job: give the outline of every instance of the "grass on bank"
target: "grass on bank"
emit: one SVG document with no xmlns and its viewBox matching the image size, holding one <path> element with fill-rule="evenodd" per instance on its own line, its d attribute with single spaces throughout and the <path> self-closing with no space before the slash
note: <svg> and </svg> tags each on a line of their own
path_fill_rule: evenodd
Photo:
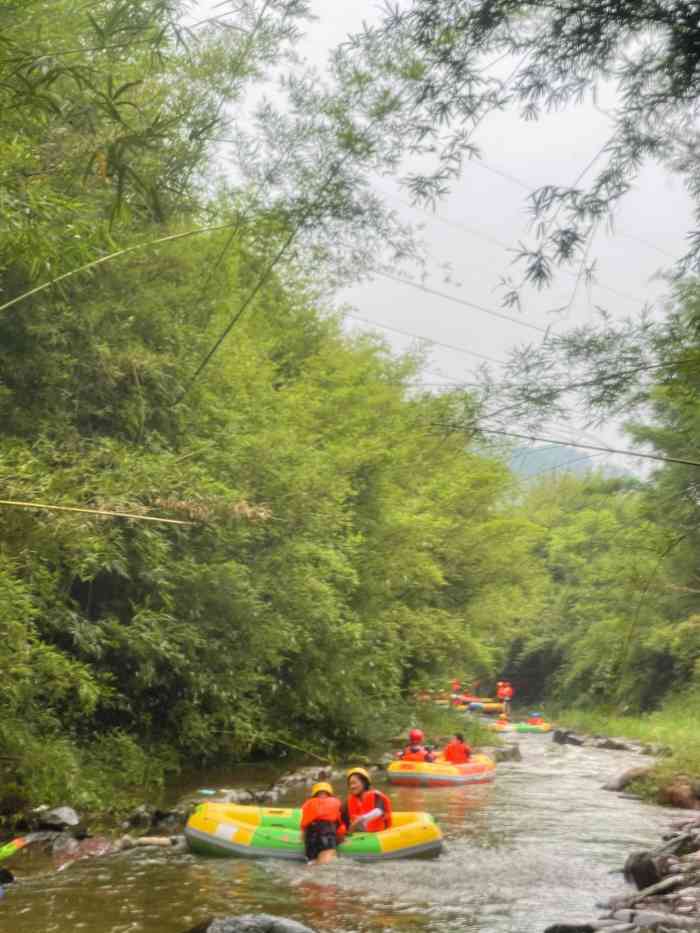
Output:
<svg viewBox="0 0 700 933">
<path fill-rule="evenodd" d="M 669 784 L 675 776 L 686 775 L 693 781 L 700 781 L 700 692 L 671 697 L 660 710 L 639 714 L 622 714 L 606 709 L 591 710 L 571 709 L 558 710 L 552 717 L 557 725 L 590 734 L 596 733 L 635 740 L 645 744 L 659 746 L 666 750 L 657 761 L 649 778 L 639 783 L 635 789 L 647 799 L 656 799 L 661 788 Z"/>
</svg>

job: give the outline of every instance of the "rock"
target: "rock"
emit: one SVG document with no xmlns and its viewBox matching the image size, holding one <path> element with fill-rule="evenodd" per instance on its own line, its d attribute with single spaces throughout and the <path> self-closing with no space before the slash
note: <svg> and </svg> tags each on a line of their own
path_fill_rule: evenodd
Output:
<svg viewBox="0 0 700 933">
<path fill-rule="evenodd" d="M 177 809 L 169 811 L 164 811 L 156 810 L 154 816 L 151 828 L 156 831 L 159 835 L 173 835 L 182 831 L 189 816 L 189 813 L 185 814 L 185 812 Z"/>
<path fill-rule="evenodd" d="M 150 828 L 154 819 L 156 811 L 152 805 L 145 803 L 135 809 L 129 816 L 127 820 L 129 826 L 134 827 Z"/>
<path fill-rule="evenodd" d="M 700 803 L 694 791 L 692 783 L 686 776 L 679 775 L 674 777 L 671 783 L 659 789 L 657 798 L 659 803 L 683 809 L 700 809 Z"/>
<path fill-rule="evenodd" d="M 590 924 L 555 924 L 545 929 L 544 933 L 596 933 L 596 928 Z"/>
<path fill-rule="evenodd" d="M 651 772 L 651 768 L 642 766 L 628 769 L 609 781 L 603 785 L 603 789 L 611 791 L 618 791 L 622 790 L 634 781 L 646 776 Z"/>
<path fill-rule="evenodd" d="M 312 929 L 295 921 L 266 914 L 255 914 L 236 917 L 226 917 L 211 919 L 191 929 L 186 933 L 313 933 Z"/>
<path fill-rule="evenodd" d="M 76 811 L 69 807 L 63 806 L 39 813 L 38 824 L 40 828 L 59 830 L 76 827 L 80 824 L 81 820 Z"/>
<path fill-rule="evenodd" d="M 614 750 L 626 751 L 630 750 L 630 746 L 626 743 L 618 739 L 608 738 L 602 738 L 604 739 L 598 740 L 594 743 L 596 748 Z"/>
<path fill-rule="evenodd" d="M 565 730 L 555 729 L 552 735 L 552 740 L 558 744 L 569 744 L 577 746 L 583 746 L 585 741 L 584 738 L 569 730 Z"/>
<path fill-rule="evenodd" d="M 480 748 L 479 752 L 487 755 L 492 758 L 497 762 L 510 761 L 521 761 L 522 757 L 518 743 L 508 743 L 507 745 L 501 746 L 496 746 Z"/>
<path fill-rule="evenodd" d="M 10 870 L 4 868 L 0 870 L 0 885 L 6 885 L 15 882 L 15 877 Z"/>
<path fill-rule="evenodd" d="M 642 890 L 658 883 L 662 879 L 654 860 L 648 852 L 633 852 L 627 857 L 624 867 L 624 874 L 625 880 L 629 883 L 634 883 L 638 890 Z"/>
</svg>

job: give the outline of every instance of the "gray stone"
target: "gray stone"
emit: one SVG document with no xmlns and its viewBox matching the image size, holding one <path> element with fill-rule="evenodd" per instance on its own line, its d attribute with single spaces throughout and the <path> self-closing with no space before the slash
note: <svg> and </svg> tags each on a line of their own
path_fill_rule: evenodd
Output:
<svg viewBox="0 0 700 933">
<path fill-rule="evenodd" d="M 72 827 L 76 827 L 80 824 L 81 820 L 76 811 L 70 807 L 62 806 L 44 812 L 39 815 L 39 823 L 40 827 L 50 829 L 61 830 Z"/>
<path fill-rule="evenodd" d="M 186 933 L 313 933 L 312 929 L 295 921 L 266 914 L 257 914 L 232 917 L 213 918 L 191 929 Z"/>
<path fill-rule="evenodd" d="M 606 737 L 595 742 L 595 747 L 602 749 L 626 751 L 630 750 L 629 745 L 622 740 Z"/>
<path fill-rule="evenodd" d="M 634 781 L 644 777 L 650 773 L 651 769 L 647 767 L 634 767 L 626 770 L 616 777 L 612 779 L 603 785 L 603 789 L 611 791 L 621 791 Z"/>
<path fill-rule="evenodd" d="M 556 729 L 552 735 L 552 740 L 558 744 L 569 744 L 577 746 L 583 746 L 585 741 L 584 738 L 571 731 Z"/>
</svg>

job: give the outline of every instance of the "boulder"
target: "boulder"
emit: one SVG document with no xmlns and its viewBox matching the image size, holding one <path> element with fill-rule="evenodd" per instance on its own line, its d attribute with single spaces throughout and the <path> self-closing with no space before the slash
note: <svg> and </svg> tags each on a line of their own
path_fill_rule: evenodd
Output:
<svg viewBox="0 0 700 933">
<path fill-rule="evenodd" d="M 651 768 L 640 766 L 627 769 L 616 777 L 604 784 L 602 789 L 613 791 L 621 791 L 631 783 L 646 776 L 651 772 Z"/>
<path fill-rule="evenodd" d="M 145 803 L 138 807 L 131 813 L 127 819 L 128 825 L 132 827 L 150 828 L 152 826 L 156 811 L 152 805 Z"/>
<path fill-rule="evenodd" d="M 569 744 L 577 746 L 583 746 L 585 741 L 584 737 L 580 736 L 569 730 L 565 730 L 555 729 L 552 735 L 552 740 L 558 744 Z"/>
<path fill-rule="evenodd" d="M 81 820 L 75 810 L 67 806 L 63 806 L 41 812 L 38 817 L 38 824 L 40 828 L 61 831 L 65 829 L 76 827 L 80 825 Z"/>
<path fill-rule="evenodd" d="M 667 785 L 659 789 L 658 798 L 659 803 L 682 809 L 700 809 L 700 801 L 696 795 L 694 790 L 693 783 L 690 779 L 682 775 L 678 775 Z"/>
<path fill-rule="evenodd" d="M 314 933 L 309 927 L 295 921 L 266 914 L 257 914 L 232 917 L 213 918 L 191 929 L 186 933 Z"/>
<path fill-rule="evenodd" d="M 608 737 L 604 737 L 604 738 L 596 740 L 594 744 L 596 748 L 613 750 L 628 751 L 630 750 L 630 746 L 622 740 Z"/>
<path fill-rule="evenodd" d="M 518 743 L 508 743 L 507 745 L 501 746 L 480 747 L 477 751 L 487 755 L 497 762 L 510 761 L 521 761 L 522 757 Z"/>
</svg>

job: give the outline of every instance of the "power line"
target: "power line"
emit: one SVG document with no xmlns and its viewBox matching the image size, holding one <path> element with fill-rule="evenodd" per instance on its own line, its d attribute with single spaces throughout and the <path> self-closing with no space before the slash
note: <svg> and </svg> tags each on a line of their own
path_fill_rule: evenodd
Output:
<svg viewBox="0 0 700 933">
<path fill-rule="evenodd" d="M 651 454 L 647 454 L 635 451 L 604 447 L 576 442 L 566 442 L 538 436 L 487 428 L 479 427 L 478 432 L 486 434 L 494 434 L 519 439 L 572 447 L 600 451 L 604 453 L 610 453 L 657 461 L 665 463 L 674 463 L 689 466 L 700 467 L 700 462 L 677 458 Z"/>
<path fill-rule="evenodd" d="M 195 524 L 191 521 L 180 520 L 136 514 L 126 512 L 97 509 L 86 507 L 77 507 L 61 506 L 52 504 L 14 500 L 0 500 L 0 506 L 31 509 L 90 514 L 106 517 L 118 517 L 133 520 L 154 522 L 186 526 L 191 526 Z"/>
<path fill-rule="evenodd" d="M 456 352 L 473 356 L 498 365 L 505 365 L 505 362 L 458 345 L 453 345 L 391 326 L 380 323 L 349 312 L 344 312 L 344 316 L 372 326 L 376 326 L 382 329 L 415 339 L 421 340 L 431 344 L 437 346 Z M 475 382 L 471 385 L 478 385 Z"/>
<path fill-rule="evenodd" d="M 377 275 L 414 288 L 424 292 L 489 315 L 547 335 L 550 329 L 541 327 L 469 301 L 434 289 L 406 278 L 389 273 L 380 271 Z"/>
</svg>

